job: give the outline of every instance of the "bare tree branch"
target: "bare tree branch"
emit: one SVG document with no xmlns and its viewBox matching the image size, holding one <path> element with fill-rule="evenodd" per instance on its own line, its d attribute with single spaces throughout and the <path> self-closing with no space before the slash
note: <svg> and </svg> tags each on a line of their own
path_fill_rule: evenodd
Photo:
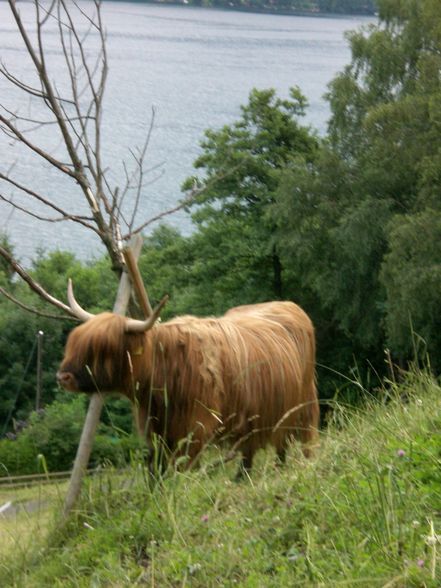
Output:
<svg viewBox="0 0 441 588">
<path fill-rule="evenodd" d="M 136 228 L 122 236 L 122 240 L 128 240 L 131 236 L 139 233 L 145 229 L 148 226 L 153 223 L 186 207 L 190 205 L 194 201 L 194 197 L 191 193 L 190 195 L 173 208 L 169 209 L 158 214 L 152 217 Z"/>
<path fill-rule="evenodd" d="M 95 181 L 96 181 L 97 173 L 94 167 L 91 155 L 91 149 L 87 131 L 87 120 L 91 118 L 90 114 L 92 107 L 90 103 L 87 113 L 87 117 L 84 122 L 80 106 L 80 97 L 77 86 L 77 73 L 76 64 L 73 51 L 71 33 L 69 30 L 69 51 L 65 42 L 63 30 L 63 24 L 61 19 L 60 10 L 61 4 L 58 4 L 58 24 L 59 36 L 67 69 L 68 69 L 74 105 L 80 125 L 80 133 L 76 131 L 74 125 L 71 126 L 78 138 L 78 143 L 83 147 L 88 163 L 89 168 Z"/>
<path fill-rule="evenodd" d="M 16 8 L 15 4 L 15 0 L 8 0 L 13 15 L 29 54 L 34 63 L 47 96 L 47 102 L 58 122 L 58 126 L 64 140 L 64 143 L 74 167 L 74 171 L 69 170 L 66 172 L 66 168 L 60 167 L 59 163 L 46 152 L 30 144 L 23 135 L 13 128 L 10 129 L 26 144 L 51 163 L 66 173 L 74 177 L 80 186 L 92 210 L 95 219 L 99 227 L 103 229 L 105 228 L 105 223 L 90 186 L 85 173 L 84 167 L 75 148 L 74 143 L 68 129 L 63 112 L 57 99 L 56 93 L 48 75 L 44 58 L 44 51 L 41 36 L 41 26 L 38 16 L 38 9 L 39 5 L 38 0 L 35 3 L 37 14 L 37 33 L 39 57 L 33 46 Z M 111 250 L 114 257 L 117 252 Z M 0 121 L 7 123 L 3 121 L 0 114 Z"/>
<path fill-rule="evenodd" d="M 51 304 L 59 308 L 69 315 L 76 317 L 70 307 L 51 295 L 37 282 L 29 274 L 13 257 L 4 247 L 0 245 L 0 254 L 8 263 L 11 267 L 28 285 L 28 286 L 42 298 Z"/>
<path fill-rule="evenodd" d="M 144 171 L 144 161 L 151 138 L 151 135 L 154 127 L 155 117 L 155 110 L 156 109 L 152 108 L 152 114 L 148 131 L 144 145 L 138 157 L 132 152 L 132 154 L 135 160 L 137 168 L 138 179 L 138 183 L 136 191 L 135 203 L 134 204 L 131 219 L 129 223 L 129 232 L 132 231 L 136 216 L 138 211 L 143 181 Z"/>
<path fill-rule="evenodd" d="M 0 180 L 4 180 L 41 203 L 62 215 L 64 220 L 71 220 L 80 224 L 93 231 L 99 235 L 99 231 L 91 222 L 93 219 L 89 217 L 69 213 L 34 191 L 8 177 L 1 173 L 0 174 Z M 11 200 L 0 194 L 1 199 L 9 202 L 13 207 L 19 208 L 19 206 Z"/>
<path fill-rule="evenodd" d="M 23 206 L 21 206 L 15 202 L 10 198 L 9 199 L 4 196 L 0 193 L 0 199 L 8 204 L 15 209 L 20 211 L 38 220 L 46 222 L 55 223 L 70 220 L 78 223 L 92 230 L 96 231 L 96 228 L 92 225 L 81 220 L 81 218 L 66 214 L 60 217 L 56 218 L 46 217 L 31 211 Z"/>
<path fill-rule="evenodd" d="M 75 0 L 52 0 L 48 3 L 33 0 L 34 24 L 30 26 L 23 20 L 15 0 L 7 0 L 19 34 L 33 65 L 39 84 L 22 79 L 4 63 L 0 63 L 0 74 L 22 94 L 29 97 L 30 102 L 44 107 L 45 113 L 33 117 L 32 113 L 25 115 L 18 109 L 8 108 L 6 104 L 0 104 L 0 129 L 7 136 L 23 145 L 43 161 L 74 182 L 91 215 L 80 215 L 71 213 L 44 194 L 32 189 L 21 179 L 17 170 L 5 172 L 0 169 L 0 180 L 10 185 L 11 193 L 0 192 L 0 198 L 14 210 L 19 210 L 41 221 L 56 223 L 66 219 L 77 223 L 96 233 L 106 248 L 112 263 L 112 268 L 121 274 L 124 264 L 122 253 L 123 242 L 155 222 L 189 205 L 193 199 L 193 194 L 175 206 L 156 215 L 135 227 L 146 188 L 161 175 L 156 172 L 163 164 L 146 166 L 147 154 L 155 124 L 155 112 L 154 108 L 142 147 L 129 150 L 132 158 L 130 167 L 123 163 L 124 180 L 122 186 L 113 186 L 107 177 L 108 171 L 103 162 L 102 131 L 103 103 L 108 73 L 108 60 L 105 29 L 102 19 L 100 1 L 94 1 L 92 10 L 81 5 Z M 46 34 L 58 34 L 58 44 L 64 64 L 65 77 L 53 76 L 46 46 Z M 53 129 L 53 136 L 60 140 L 58 147 L 46 148 L 46 136 L 38 134 L 41 126 Z M 24 202 L 15 198 L 15 190 L 35 201 L 39 208 L 28 207 Z M 98 48 L 91 55 L 89 42 L 96 43 L 98 34 Z M 59 146 L 64 154 L 59 156 Z"/>
<path fill-rule="evenodd" d="M 39 128 L 45 126 L 54 125 L 58 124 L 56 120 L 40 120 L 28 117 L 25 117 L 8 109 L 4 105 L 0 104 L 0 108 L 4 110 L 13 118 L 17 120 L 22 122 L 31 123 L 35 125 L 34 127 L 30 127 L 23 131 L 23 133 L 31 132 Z M 82 115 L 78 117 L 74 117 L 70 116 L 66 118 L 66 122 L 77 122 L 80 120 L 87 119 L 87 118 L 91 119 L 93 117 L 86 117 Z"/>
<path fill-rule="evenodd" d="M 41 23 L 42 27 L 48 19 L 52 14 L 52 10 L 53 10 L 56 3 L 56 0 L 52 0 L 52 2 L 49 8 L 47 9 L 43 6 L 41 6 L 41 7 L 46 14 L 46 15 L 42 21 Z"/>
<path fill-rule="evenodd" d="M 210 190 L 210 188 L 218 182 L 227 177 L 237 168 L 232 168 L 232 169 L 212 179 L 200 188 L 196 187 L 189 191 L 187 193 L 184 199 L 174 207 L 164 211 L 155 216 L 152 217 L 143 223 L 135 229 L 133 229 L 128 233 L 123 235 L 122 239 L 127 240 L 132 235 L 137 234 L 153 223 L 163 218 L 187 207 L 195 203 L 198 197 Z"/>
<path fill-rule="evenodd" d="M 78 322 L 80 321 L 76 317 L 63 315 L 56 315 L 49 313 L 44 312 L 29 306 L 25 304 L 13 296 L 2 287 L 0 285 L 0 293 L 16 305 L 25 310 L 36 315 L 47 318 L 58 320 L 69 320 Z"/>
<path fill-rule="evenodd" d="M 10 82 L 20 89 L 31 95 L 45 100 L 47 99 L 47 95 L 42 92 L 42 91 L 27 85 L 16 77 L 11 74 L 2 62 L 0 68 L 0 74 L 4 76 Z"/>
<path fill-rule="evenodd" d="M 67 166 L 53 157 L 47 152 L 32 143 L 26 138 L 24 134 L 17 129 L 7 118 L 0 114 L 0 123 L 6 126 L 15 137 L 17 139 L 28 147 L 38 155 L 40 156 L 64 173 L 76 179 L 77 179 L 75 172 L 71 171 Z"/>
</svg>

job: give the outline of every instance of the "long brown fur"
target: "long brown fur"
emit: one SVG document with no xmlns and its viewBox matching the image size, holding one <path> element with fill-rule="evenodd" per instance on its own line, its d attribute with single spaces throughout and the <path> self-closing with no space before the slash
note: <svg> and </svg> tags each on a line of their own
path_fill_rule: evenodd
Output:
<svg viewBox="0 0 441 588">
<path fill-rule="evenodd" d="M 289 438 L 297 438 L 303 443 L 305 454 L 316 441 L 319 413 L 315 381 L 315 337 L 311 321 L 301 308 L 290 302 L 271 302 L 232 308 L 221 318 L 201 318 L 182 316 L 164 323 L 158 323 L 149 331 L 140 335 L 125 333 L 125 318 L 109 313 L 100 314 L 73 330 L 69 337 L 60 372 L 72 375 L 70 389 L 117 391 L 129 397 L 136 408 L 138 430 L 149 439 L 154 432 L 162 436 L 170 450 L 175 451 L 182 439 L 189 440 L 179 452 L 187 451 L 191 462 L 209 440 L 221 437 L 243 453 L 245 466 L 251 467 L 254 452 L 271 443 L 282 458 Z"/>
</svg>

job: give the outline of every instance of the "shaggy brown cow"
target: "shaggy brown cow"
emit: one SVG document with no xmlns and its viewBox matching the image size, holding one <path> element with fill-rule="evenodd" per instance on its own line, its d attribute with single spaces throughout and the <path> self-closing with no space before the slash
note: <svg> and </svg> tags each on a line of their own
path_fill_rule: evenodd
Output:
<svg viewBox="0 0 441 588">
<path fill-rule="evenodd" d="M 274 445 L 279 456 L 283 461 L 288 440 L 294 438 L 301 441 L 305 455 L 316 441 L 319 412 L 315 382 L 315 338 L 312 323 L 303 310 L 292 302 L 272 302 L 233 308 L 220 318 L 201 318 L 182 316 L 164 323 L 154 323 L 155 317 L 141 322 L 110 313 L 89 315 L 78 306 L 70 289 L 69 304 L 85 322 L 72 331 L 67 342 L 64 359 L 57 375 L 59 383 L 68 390 L 90 392 L 98 390 L 104 392 L 117 391 L 128 397 L 134 405 L 139 431 L 149 439 L 155 433 L 161 436 L 170 450 L 178 454 L 187 453 L 191 463 L 208 440 L 223 438 L 242 452 L 244 468 L 251 468 L 255 451 L 268 444 Z"/>
</svg>

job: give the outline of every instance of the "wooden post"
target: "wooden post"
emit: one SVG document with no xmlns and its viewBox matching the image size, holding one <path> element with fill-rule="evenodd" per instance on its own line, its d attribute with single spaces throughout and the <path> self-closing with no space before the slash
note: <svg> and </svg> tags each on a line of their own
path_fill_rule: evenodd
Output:
<svg viewBox="0 0 441 588">
<path fill-rule="evenodd" d="M 96 431 L 104 403 L 104 396 L 96 391 L 91 397 L 74 464 L 64 505 L 63 513 L 66 518 L 70 513 L 76 502 L 80 493 L 83 478 L 87 468 L 91 452 Z M 113 312 L 117 314 L 125 314 L 129 302 L 131 291 L 131 284 L 130 277 L 127 272 L 123 272 L 121 278 L 117 295 L 113 308 Z M 142 245 L 142 237 L 137 235 L 131 240 L 130 244 L 135 260 L 139 257 Z"/>
</svg>

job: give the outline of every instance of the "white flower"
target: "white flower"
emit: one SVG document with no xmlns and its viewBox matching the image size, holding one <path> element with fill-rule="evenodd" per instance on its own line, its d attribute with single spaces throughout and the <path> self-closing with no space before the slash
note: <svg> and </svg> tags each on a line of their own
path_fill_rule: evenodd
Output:
<svg viewBox="0 0 441 588">
<path fill-rule="evenodd" d="M 433 521 L 429 521 L 430 529 L 430 533 L 429 535 L 425 537 L 425 541 L 428 546 L 434 546 L 438 543 L 441 543 L 441 536 L 436 534 L 434 525 Z"/>
<path fill-rule="evenodd" d="M 432 546 L 436 545 L 436 543 L 440 542 L 440 536 L 436 535 L 430 535 L 425 538 L 425 541 L 428 546 Z"/>
</svg>

